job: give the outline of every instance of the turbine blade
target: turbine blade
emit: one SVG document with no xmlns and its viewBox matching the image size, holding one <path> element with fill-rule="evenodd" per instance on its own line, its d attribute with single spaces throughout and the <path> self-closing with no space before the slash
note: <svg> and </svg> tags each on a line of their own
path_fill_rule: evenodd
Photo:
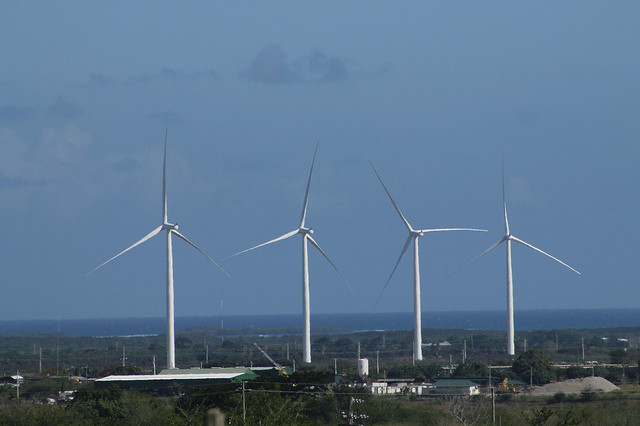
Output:
<svg viewBox="0 0 640 426">
<path fill-rule="evenodd" d="M 307 234 L 307 238 L 325 258 L 331 265 L 340 276 L 349 289 L 352 293 L 354 292 L 352 288 L 346 279 L 342 274 L 337 267 L 330 259 L 327 255 L 318 244 L 311 236 Z"/>
<path fill-rule="evenodd" d="M 141 244 L 158 234 L 162 230 L 163 226 L 161 225 L 152 231 L 134 244 L 119 253 L 101 264 L 86 274 L 89 275 L 101 268 L 103 266 L 120 256 L 128 251 Z"/>
<path fill-rule="evenodd" d="M 167 223 L 168 219 L 167 208 L 167 201 L 166 178 L 166 162 L 167 146 L 168 132 L 168 128 L 166 128 L 165 137 L 164 153 L 163 162 L 163 186 L 162 193 L 163 201 L 162 199 L 163 211 L 163 224 Z"/>
<path fill-rule="evenodd" d="M 183 235 L 173 228 L 170 232 L 171 232 L 189 244 L 204 255 L 205 256 L 230 278 L 232 276 L 206 253 Z"/>
<path fill-rule="evenodd" d="M 413 230 L 407 219 L 406 219 L 401 211 L 398 206 L 393 199 L 391 195 L 371 161 L 370 162 L 370 163 L 376 175 L 388 196 L 399 215 L 402 220 L 409 231 L 412 232 Z"/>
<path fill-rule="evenodd" d="M 507 238 L 503 237 L 479 255 L 474 258 L 466 263 L 461 267 L 452 273 L 450 274 L 441 281 L 442 282 L 446 281 L 454 275 L 461 271 L 480 258 L 495 248 L 503 242 L 507 240 Z"/>
<path fill-rule="evenodd" d="M 310 171 L 306 188 L 303 207 L 301 218 L 300 227 L 304 227 L 306 217 L 306 213 L 308 204 L 308 199 L 311 180 L 317 152 L 319 146 L 319 142 L 318 140 L 314 154 Z"/>
<path fill-rule="evenodd" d="M 255 246 L 236 253 L 232 255 L 225 258 L 224 260 L 226 260 L 236 256 L 269 244 L 286 239 L 292 236 L 297 234 L 299 231 L 298 229 L 292 231 L 281 236 L 266 242 Z"/>
<path fill-rule="evenodd" d="M 575 272 L 580 275 L 582 274 L 577 270 L 555 257 L 532 245 L 516 237 L 512 236 L 510 238 L 514 241 L 526 246 L 538 252 L 547 256 L 556 261 Z"/>
<path fill-rule="evenodd" d="M 502 184 L 503 206 L 504 215 L 505 227 L 505 235 L 510 235 L 509 228 L 507 210 L 506 202 L 505 189 L 504 168 L 504 155 L 502 158 Z"/>
<path fill-rule="evenodd" d="M 396 270 L 399 265 L 409 246 L 411 242 L 412 238 L 416 238 L 414 236 L 410 234 L 406 241 L 404 246 L 398 259 L 388 279 L 378 297 L 374 306 L 375 308 L 379 302 L 382 296 Z"/>
<path fill-rule="evenodd" d="M 487 230 L 485 229 L 465 228 L 441 228 L 437 229 L 426 229 L 420 230 L 420 232 L 425 233 L 433 232 L 448 231 L 472 231 L 487 232 Z"/>
</svg>

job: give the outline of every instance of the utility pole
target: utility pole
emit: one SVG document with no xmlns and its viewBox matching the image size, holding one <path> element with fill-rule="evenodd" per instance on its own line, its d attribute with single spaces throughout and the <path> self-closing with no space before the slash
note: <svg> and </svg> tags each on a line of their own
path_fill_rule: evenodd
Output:
<svg viewBox="0 0 640 426">
<path fill-rule="evenodd" d="M 379 352 L 377 349 L 376 354 L 376 372 L 378 376 L 379 374 Z"/>
<path fill-rule="evenodd" d="M 524 339 L 523 348 L 524 348 L 524 352 L 528 351 L 527 350 L 527 341 L 528 340 Z"/>
<path fill-rule="evenodd" d="M 245 389 L 245 382 L 243 379 L 242 384 L 242 398 L 243 416 L 243 423 L 246 424 L 246 408 Z"/>
<path fill-rule="evenodd" d="M 491 387 L 491 393 L 492 411 L 492 424 L 494 424 L 496 423 L 495 410 L 495 398 L 494 389 L 495 388 Z"/>
<path fill-rule="evenodd" d="M 361 357 L 360 345 L 360 341 L 358 341 L 357 344 L 357 359 L 360 359 Z"/>
<path fill-rule="evenodd" d="M 337 358 L 334 358 L 334 375 L 337 375 L 338 374 L 337 369 Z"/>
<path fill-rule="evenodd" d="M 585 353 L 584 342 L 584 338 L 582 338 L 581 340 L 582 344 L 581 342 L 582 350 L 582 359 L 584 363 L 585 357 Z"/>
<path fill-rule="evenodd" d="M 122 365 L 124 368 L 125 364 L 126 354 L 125 349 L 125 345 L 123 345 L 122 360 Z"/>
<path fill-rule="evenodd" d="M 286 358 L 288 362 L 290 358 L 289 346 L 289 343 L 287 343 L 286 346 Z"/>
<path fill-rule="evenodd" d="M 467 353 L 467 351 L 466 338 L 463 342 L 463 363 L 466 363 Z"/>
<path fill-rule="evenodd" d="M 39 372 L 42 373 L 42 349 L 40 346 L 39 353 Z"/>
<path fill-rule="evenodd" d="M 153 375 L 156 375 L 156 357 L 157 356 L 153 355 Z"/>
<path fill-rule="evenodd" d="M 530 386 L 533 387 L 532 374 L 533 368 L 531 365 L 530 370 Z"/>
</svg>

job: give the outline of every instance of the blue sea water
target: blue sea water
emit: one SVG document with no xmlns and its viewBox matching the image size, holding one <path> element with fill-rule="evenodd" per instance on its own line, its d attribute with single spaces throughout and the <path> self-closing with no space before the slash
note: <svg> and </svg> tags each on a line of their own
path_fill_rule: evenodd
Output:
<svg viewBox="0 0 640 426">
<path fill-rule="evenodd" d="M 0 334 L 44 333 L 48 334 L 57 333 L 74 336 L 120 336 L 164 334 L 166 327 L 165 318 L 112 318 L 107 319 L 39 320 L 0 321 Z M 516 312 L 515 317 L 516 330 L 530 331 L 537 330 L 626 327 L 640 326 L 640 309 L 600 309 L 596 310 L 525 310 Z M 409 313 L 353 313 L 349 314 L 312 314 L 311 319 L 312 329 L 325 328 L 333 328 L 351 331 L 374 330 L 409 330 L 413 328 L 413 315 Z M 506 330 L 506 313 L 502 311 L 449 311 L 447 312 L 424 312 L 422 316 L 423 328 L 471 329 L 480 330 Z M 236 328 L 278 328 L 301 329 L 301 315 L 262 315 L 224 316 L 224 325 L 226 329 Z M 195 327 L 220 327 L 220 317 L 176 317 L 176 330 L 182 330 Z"/>
</svg>

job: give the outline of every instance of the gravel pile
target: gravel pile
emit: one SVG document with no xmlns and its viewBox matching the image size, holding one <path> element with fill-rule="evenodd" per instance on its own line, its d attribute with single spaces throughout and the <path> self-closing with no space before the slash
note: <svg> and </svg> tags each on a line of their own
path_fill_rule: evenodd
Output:
<svg viewBox="0 0 640 426">
<path fill-rule="evenodd" d="M 620 389 L 618 387 L 602 377 L 588 377 L 584 378 L 567 380 L 562 382 L 552 383 L 536 388 L 530 392 L 530 395 L 553 395 L 557 393 L 574 394 L 579 394 L 585 392 L 608 392 Z"/>
</svg>

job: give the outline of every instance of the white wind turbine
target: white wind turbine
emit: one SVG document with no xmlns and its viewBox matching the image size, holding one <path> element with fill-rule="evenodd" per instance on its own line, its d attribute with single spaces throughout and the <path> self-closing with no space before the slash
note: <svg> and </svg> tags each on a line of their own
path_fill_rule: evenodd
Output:
<svg viewBox="0 0 640 426">
<path fill-rule="evenodd" d="M 305 221 L 308 203 L 309 191 L 312 174 L 319 143 L 317 144 L 314 154 L 307 184 L 300 223 L 299 227 L 289 232 L 274 239 L 234 254 L 228 258 L 230 258 L 253 250 L 291 237 L 297 234 L 302 235 L 302 274 L 303 308 L 303 362 L 307 363 L 311 362 L 310 316 L 309 278 L 308 263 L 308 255 L 307 242 L 310 242 L 325 258 L 342 278 L 349 288 L 351 288 L 346 280 L 338 269 L 314 239 L 311 235 L 315 231 L 310 227 L 305 227 Z"/>
<path fill-rule="evenodd" d="M 561 260 L 526 242 L 512 235 L 510 232 L 507 214 L 504 179 L 504 163 L 502 166 L 502 184 L 503 206 L 505 230 L 505 234 L 502 238 L 479 255 L 470 261 L 458 271 L 464 268 L 473 262 L 477 260 L 504 242 L 506 242 L 506 264 L 507 272 L 506 276 L 507 284 L 507 316 L 508 338 L 507 347 L 508 355 L 515 356 L 514 329 L 513 289 L 511 250 L 511 242 L 517 242 L 538 252 L 554 260 L 580 275 L 581 273 Z"/>
<path fill-rule="evenodd" d="M 126 249 L 109 259 L 88 273 L 88 275 L 94 272 L 113 260 L 135 247 L 150 239 L 164 230 L 166 231 L 167 264 L 166 273 L 167 286 L 166 289 L 167 328 L 167 369 L 175 369 L 175 340 L 174 317 L 174 288 L 173 273 L 172 234 L 177 236 L 189 244 L 204 255 L 229 277 L 231 276 L 208 255 L 202 250 L 178 231 L 178 223 L 173 224 L 168 222 L 167 209 L 166 168 L 167 134 L 166 132 L 165 139 L 163 169 L 162 218 L 162 224 L 156 228 L 140 240 Z"/>
<path fill-rule="evenodd" d="M 483 229 L 465 228 L 415 229 L 412 227 L 395 202 L 372 163 L 370 163 L 381 184 L 406 227 L 409 232 L 409 235 L 398 259 L 377 301 L 379 301 L 382 294 L 388 285 L 398 266 L 409 247 L 410 244 L 413 240 L 414 254 L 414 338 L 413 357 L 414 361 L 421 361 L 423 358 L 422 354 L 421 297 L 420 278 L 418 238 L 427 233 L 446 231 L 487 231 Z"/>
</svg>

